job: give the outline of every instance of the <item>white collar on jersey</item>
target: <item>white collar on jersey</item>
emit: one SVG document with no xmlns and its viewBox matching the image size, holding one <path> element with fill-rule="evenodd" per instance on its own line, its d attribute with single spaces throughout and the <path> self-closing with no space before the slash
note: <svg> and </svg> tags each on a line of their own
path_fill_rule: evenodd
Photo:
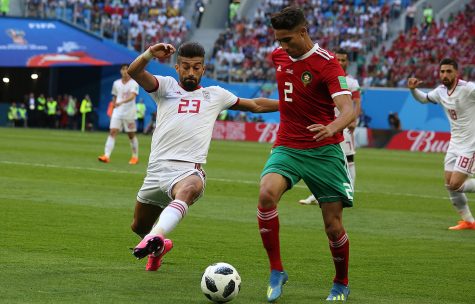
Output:
<svg viewBox="0 0 475 304">
<path fill-rule="evenodd" d="M 450 90 L 447 88 L 447 95 L 450 96 L 452 95 L 459 84 L 460 83 L 459 80 L 460 80 L 458 77 L 455 85 L 454 88 Z"/>
<path fill-rule="evenodd" d="M 319 47 L 318 43 L 315 43 L 313 47 L 306 53 L 299 57 L 295 58 L 294 58 L 290 56 L 289 57 L 293 62 L 300 61 L 298 60 L 303 60 L 307 58 L 315 52 Z"/>
</svg>

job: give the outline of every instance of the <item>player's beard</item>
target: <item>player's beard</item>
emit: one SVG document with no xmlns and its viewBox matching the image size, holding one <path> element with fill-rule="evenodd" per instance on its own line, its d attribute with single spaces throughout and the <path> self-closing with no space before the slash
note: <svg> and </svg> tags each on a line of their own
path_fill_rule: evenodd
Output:
<svg viewBox="0 0 475 304">
<path fill-rule="evenodd" d="M 443 78 L 445 79 L 442 79 L 442 83 L 445 84 L 443 85 L 450 89 L 452 87 L 455 80 L 451 80 L 447 78 Z"/>
<path fill-rule="evenodd" d="M 198 86 L 200 79 L 190 78 L 185 78 L 184 80 L 183 78 L 182 84 L 185 90 L 190 91 L 191 91 L 195 90 Z"/>
</svg>

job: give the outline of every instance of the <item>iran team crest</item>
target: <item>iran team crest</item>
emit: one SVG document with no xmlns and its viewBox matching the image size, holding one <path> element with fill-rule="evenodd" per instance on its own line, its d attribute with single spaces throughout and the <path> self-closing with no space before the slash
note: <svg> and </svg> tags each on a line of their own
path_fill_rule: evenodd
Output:
<svg viewBox="0 0 475 304">
<path fill-rule="evenodd" d="M 307 71 L 306 71 L 302 73 L 301 79 L 305 87 L 306 86 L 312 81 L 312 77 L 313 78 L 311 73 Z"/>
</svg>

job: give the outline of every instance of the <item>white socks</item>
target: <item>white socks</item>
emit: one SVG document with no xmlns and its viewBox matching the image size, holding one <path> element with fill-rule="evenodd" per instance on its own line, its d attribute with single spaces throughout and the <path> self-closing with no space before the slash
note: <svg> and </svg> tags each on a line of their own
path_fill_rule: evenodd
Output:
<svg viewBox="0 0 475 304">
<path fill-rule="evenodd" d="M 464 221 L 471 222 L 475 222 L 475 220 L 471 213 L 467 203 L 467 198 L 465 194 L 460 192 L 454 191 L 450 191 L 449 189 L 449 193 L 450 199 L 454 207 Z"/>
<path fill-rule="evenodd" d="M 162 212 L 155 226 L 154 226 L 149 234 L 154 235 L 159 235 L 164 236 L 171 232 L 177 225 L 186 214 L 188 209 L 188 205 L 183 201 L 174 199 Z"/>
<path fill-rule="evenodd" d="M 109 135 L 106 141 L 104 154 L 109 158 L 111 154 L 114 149 L 116 139 Z M 138 158 L 138 154 L 139 146 L 138 140 L 136 136 L 135 135 L 133 139 L 128 139 L 130 140 L 130 144 L 132 151 L 132 157 L 134 157 Z"/>
<path fill-rule="evenodd" d="M 465 192 L 471 193 L 475 193 L 475 179 L 469 177 L 460 188 L 458 191 L 449 191 L 450 198 L 455 208 L 463 220 L 471 223 L 475 222 L 475 220 L 471 212 L 467 203 L 467 198 Z"/>
<path fill-rule="evenodd" d="M 110 156 L 114 148 L 115 144 L 115 138 L 109 135 L 106 141 L 105 147 L 105 151 L 104 153 L 107 157 L 111 157 Z"/>
<path fill-rule="evenodd" d="M 355 163 L 353 162 L 348 162 L 348 167 L 349 171 L 352 181 L 352 186 L 354 192 L 355 181 L 356 175 Z"/>
<path fill-rule="evenodd" d="M 461 188 L 462 188 L 462 192 L 474 193 L 475 191 L 475 179 L 473 178 L 468 178 L 464 183 Z"/>
<path fill-rule="evenodd" d="M 133 139 L 128 139 L 130 140 L 130 144 L 132 151 L 132 157 L 138 158 L 138 152 L 139 146 L 137 136 L 134 136 Z"/>
</svg>

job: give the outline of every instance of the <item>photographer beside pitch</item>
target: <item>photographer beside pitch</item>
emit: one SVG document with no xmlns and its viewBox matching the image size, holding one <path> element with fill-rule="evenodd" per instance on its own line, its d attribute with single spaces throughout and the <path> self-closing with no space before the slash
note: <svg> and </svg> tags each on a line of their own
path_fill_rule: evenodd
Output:
<svg viewBox="0 0 475 304">
<path fill-rule="evenodd" d="M 444 58 L 439 65 L 439 76 L 443 84 L 427 93 L 416 88 L 424 82 L 416 78 L 408 78 L 408 87 L 416 100 L 424 104 L 428 103 L 441 104 L 445 111 L 450 123 L 451 133 L 451 137 L 448 150 L 446 154 L 444 162 L 445 178 L 445 186 L 449 192 L 450 200 L 462 219 L 458 224 L 448 228 L 451 230 L 463 230 L 468 229 L 475 230 L 475 220 L 469 208 L 465 193 L 475 193 L 475 179 L 471 178 L 473 175 L 475 156 L 475 84 L 459 79 L 457 62 L 449 58 Z"/>
<path fill-rule="evenodd" d="M 153 134 L 147 173 L 142 186 L 138 193 L 133 222 L 131 226 L 132 230 L 144 239 L 134 248 L 133 254 L 139 259 L 149 255 L 146 270 L 155 271 L 160 267 L 162 258 L 173 246 L 172 241 L 165 238 L 178 224 L 188 211 L 188 208 L 202 196 L 205 188 L 205 173 L 202 167 L 206 162 L 214 124 L 221 111 L 228 109 L 249 111 L 258 113 L 278 111 L 278 104 L 276 100 L 264 98 L 245 99 L 237 97 L 230 92 L 218 86 L 201 87 L 200 82 L 205 70 L 205 50 L 198 42 L 188 42 L 181 45 L 177 52 L 177 61 L 175 68 L 179 77 L 179 82 L 171 77 L 153 75 L 144 69 L 152 58 L 167 59 L 175 53 L 175 47 L 169 44 L 159 43 L 152 46 L 133 61 L 128 70 L 129 75 L 150 94 L 157 105 L 156 129 Z"/>
</svg>

